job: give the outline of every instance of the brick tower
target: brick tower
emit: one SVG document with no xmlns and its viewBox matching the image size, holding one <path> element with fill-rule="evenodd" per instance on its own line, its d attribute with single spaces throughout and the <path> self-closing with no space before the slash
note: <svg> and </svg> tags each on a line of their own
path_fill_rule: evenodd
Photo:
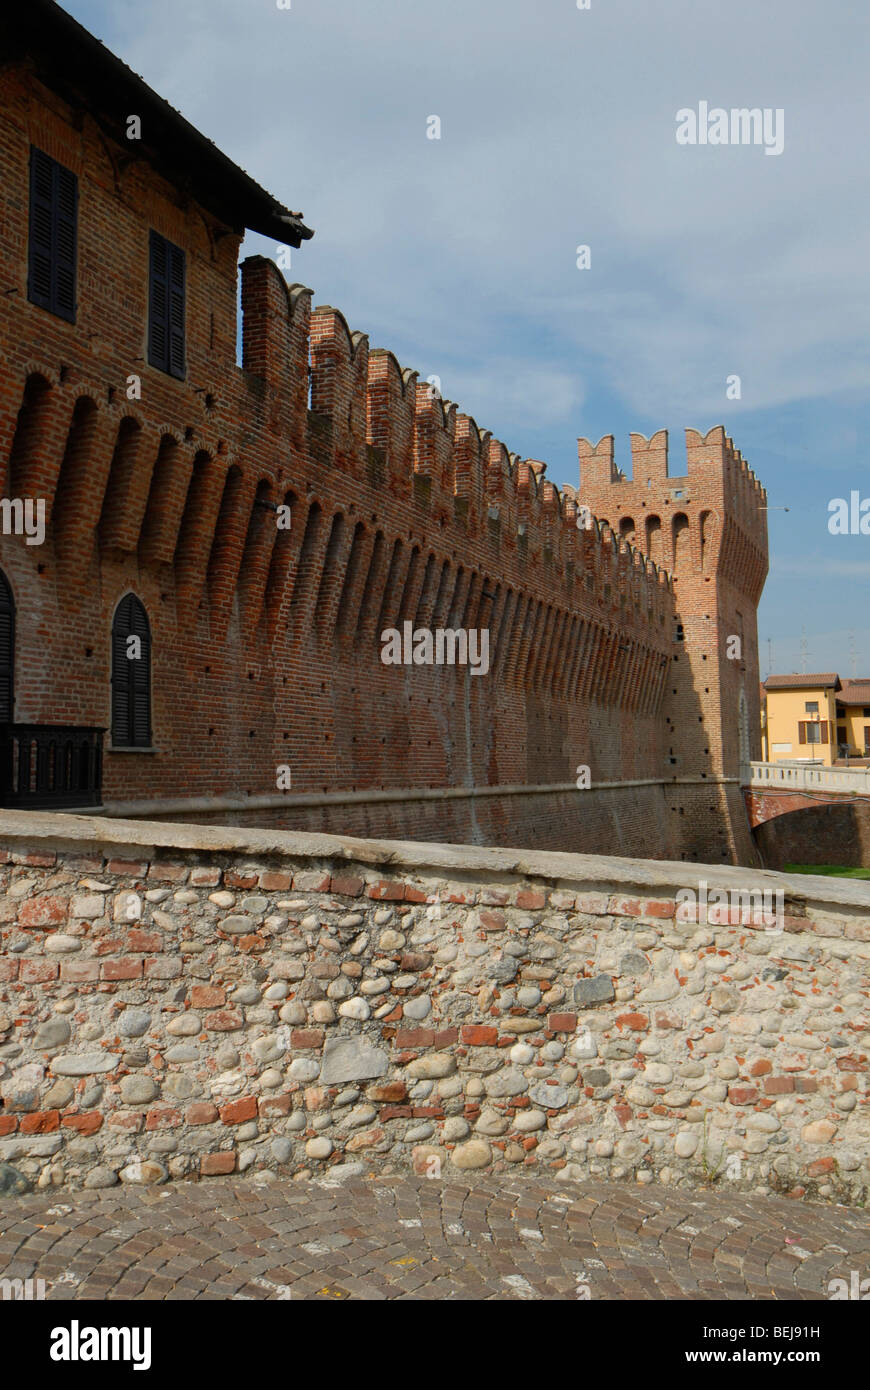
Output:
<svg viewBox="0 0 870 1390">
<path fill-rule="evenodd" d="M 632 479 L 615 466 L 613 436 L 606 436 L 594 447 L 586 438 L 578 441 L 581 501 L 621 540 L 632 544 L 673 575 L 676 615 L 672 667 L 662 707 L 667 733 L 663 774 L 678 783 L 712 781 L 720 790 L 714 799 L 699 786 L 697 808 L 707 841 L 713 803 L 725 829 L 719 849 L 722 860 L 733 857 L 736 837 L 744 842 L 742 802 L 737 791 L 745 763 L 760 756 L 760 730 L 757 607 L 768 568 L 766 492 L 720 425 L 703 436 L 694 429 L 686 429 L 687 471 L 677 477 L 668 474 L 668 431 L 659 431 L 650 438 L 631 434 Z"/>
</svg>

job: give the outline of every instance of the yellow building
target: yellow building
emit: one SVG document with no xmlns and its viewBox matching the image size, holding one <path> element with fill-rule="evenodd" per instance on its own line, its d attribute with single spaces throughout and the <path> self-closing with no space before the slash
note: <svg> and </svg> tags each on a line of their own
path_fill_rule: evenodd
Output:
<svg viewBox="0 0 870 1390">
<path fill-rule="evenodd" d="M 772 762 L 787 761 L 816 762 L 826 766 L 832 766 L 838 755 L 838 693 L 842 688 L 837 673 L 770 675 L 764 683 L 766 710 L 763 747 L 764 760 Z"/>
<path fill-rule="evenodd" d="M 856 757 L 864 759 L 870 758 L 870 679 L 842 681 L 842 692 L 837 696 L 838 716 L 837 738 L 841 756 Z"/>
</svg>

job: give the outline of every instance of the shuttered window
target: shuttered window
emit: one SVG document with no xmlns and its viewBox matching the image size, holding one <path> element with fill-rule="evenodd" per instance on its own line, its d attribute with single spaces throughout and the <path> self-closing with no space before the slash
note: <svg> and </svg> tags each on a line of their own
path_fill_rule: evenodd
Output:
<svg viewBox="0 0 870 1390">
<path fill-rule="evenodd" d="M 28 299 L 69 322 L 75 322 L 76 306 L 76 259 L 78 180 L 72 172 L 35 147 L 31 147 L 30 170 L 30 209 L 28 259 Z"/>
<path fill-rule="evenodd" d="M 815 744 L 825 744 L 829 743 L 828 730 L 828 721 L 799 721 L 799 741 L 800 745 Z"/>
<path fill-rule="evenodd" d="M 148 359 L 150 364 L 178 379 L 185 376 L 185 260 L 184 251 L 153 230 L 150 232 L 149 255 L 149 302 Z"/>
<path fill-rule="evenodd" d="M 152 742 L 150 680 L 151 648 L 150 628 L 145 608 L 134 594 L 127 594 L 115 610 L 112 631 L 112 744 L 116 747 L 150 747 Z"/>
<path fill-rule="evenodd" d="M 13 719 L 14 633 L 14 604 L 11 589 L 4 574 L 0 570 L 0 723 L 11 723 Z"/>
</svg>

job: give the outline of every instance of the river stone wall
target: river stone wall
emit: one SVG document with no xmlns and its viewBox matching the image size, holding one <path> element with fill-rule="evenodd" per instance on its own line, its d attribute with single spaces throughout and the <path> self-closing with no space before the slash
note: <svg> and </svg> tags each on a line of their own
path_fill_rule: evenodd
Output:
<svg viewBox="0 0 870 1390">
<path fill-rule="evenodd" d="M 861 884 L 719 867 L 207 827 L 5 812 L 0 820 L 0 1166 L 0 1187 L 151 1183 L 259 1170 L 292 1177 L 412 1169 L 435 1180 L 468 1170 L 546 1169 L 568 1183 L 594 1177 L 688 1185 L 704 1183 L 849 1201 L 865 1200 L 870 1180 L 870 1113 L 868 1107 L 870 892 Z M 784 931 L 746 925 L 734 909 L 726 923 L 678 920 L 676 893 L 700 884 L 713 888 L 784 890 Z"/>
</svg>

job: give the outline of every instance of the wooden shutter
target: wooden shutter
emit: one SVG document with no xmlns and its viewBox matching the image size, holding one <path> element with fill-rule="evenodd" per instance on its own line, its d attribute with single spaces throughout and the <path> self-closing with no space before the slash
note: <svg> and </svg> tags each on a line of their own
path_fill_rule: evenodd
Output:
<svg viewBox="0 0 870 1390">
<path fill-rule="evenodd" d="M 130 671 L 130 692 L 131 744 L 135 746 L 151 746 L 150 689 L 150 634 L 147 616 L 141 604 L 132 595 L 130 632 L 140 638 L 141 652 L 139 660 L 127 660 Z"/>
<path fill-rule="evenodd" d="M 150 234 L 149 275 L 149 363 L 178 378 L 183 378 L 185 371 L 185 259 L 183 250 L 152 230 Z"/>
<path fill-rule="evenodd" d="M 799 721 L 799 744 L 803 745 L 807 743 L 806 730 L 806 721 Z"/>
<path fill-rule="evenodd" d="M 54 224 L 52 159 L 37 149 L 31 146 L 30 171 L 29 273 L 28 286 L 28 297 L 31 302 L 50 310 L 52 301 L 53 231 Z"/>
<path fill-rule="evenodd" d="M 820 743 L 827 745 L 829 741 L 828 732 L 828 721 L 821 721 L 820 728 Z"/>
<path fill-rule="evenodd" d="M 116 746 L 128 746 L 130 729 L 130 683 L 129 664 L 126 657 L 126 624 L 124 617 L 128 599 L 124 599 L 116 611 L 112 632 L 112 743 Z"/>
<path fill-rule="evenodd" d="M 30 201 L 28 299 L 70 322 L 75 322 L 76 302 L 76 260 L 78 181 L 72 172 L 35 147 L 31 147 L 30 176 Z"/>
<path fill-rule="evenodd" d="M 78 183 L 76 176 L 59 164 L 55 164 L 55 259 L 52 309 L 55 313 L 71 322 L 75 321 L 76 301 L 76 250 Z"/>
<path fill-rule="evenodd" d="M 149 253 L 149 363 L 165 372 L 168 367 L 168 347 L 169 337 L 168 314 L 168 287 L 167 244 L 164 238 L 152 230 L 150 234 Z"/>
<path fill-rule="evenodd" d="M 185 264 L 184 251 L 167 242 L 168 258 L 168 370 L 174 377 L 183 378 L 185 370 L 184 337 L 185 329 Z"/>
<path fill-rule="evenodd" d="M 130 593 L 121 602 L 116 610 L 112 633 L 112 742 L 115 746 L 148 747 L 151 743 L 150 676 L 151 641 L 147 615 L 140 601 Z M 132 634 L 140 638 L 141 652 L 139 659 L 131 659 L 127 653 L 127 640 Z"/>
<path fill-rule="evenodd" d="M 13 717 L 14 634 L 14 607 L 11 590 L 4 575 L 0 571 L 0 723 L 12 723 Z"/>
</svg>

